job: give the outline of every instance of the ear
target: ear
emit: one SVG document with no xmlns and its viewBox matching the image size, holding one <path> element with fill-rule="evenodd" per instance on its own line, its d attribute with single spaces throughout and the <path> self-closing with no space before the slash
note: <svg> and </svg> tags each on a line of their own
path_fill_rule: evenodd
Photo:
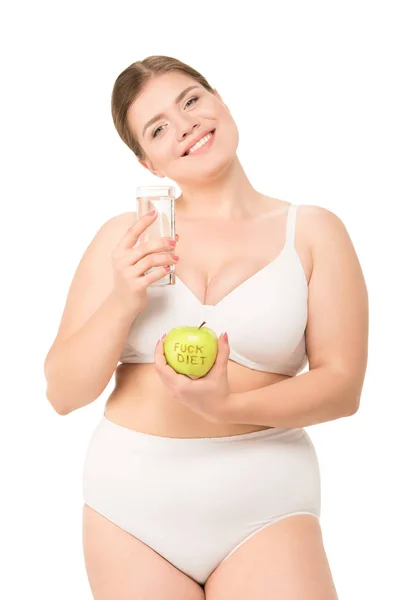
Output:
<svg viewBox="0 0 400 600">
<path fill-rule="evenodd" d="M 155 170 L 151 162 L 149 160 L 148 163 L 138 158 L 137 157 L 138 162 L 145 168 L 148 170 L 154 175 L 158 177 L 162 178 L 166 177 L 164 175 L 157 173 L 159 172 Z"/>
</svg>

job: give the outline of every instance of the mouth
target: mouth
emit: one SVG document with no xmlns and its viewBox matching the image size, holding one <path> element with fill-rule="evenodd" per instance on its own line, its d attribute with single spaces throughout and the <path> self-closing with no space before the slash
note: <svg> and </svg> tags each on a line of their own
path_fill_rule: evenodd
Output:
<svg viewBox="0 0 400 600">
<path fill-rule="evenodd" d="M 214 136 L 216 129 L 212 129 L 209 133 L 205 135 L 203 139 L 206 137 L 210 136 L 208 140 L 204 143 L 204 141 L 201 146 L 196 145 L 200 142 L 198 142 L 191 148 L 195 148 L 191 150 L 190 149 L 181 156 L 183 157 L 190 156 L 199 154 L 203 152 L 208 149 L 212 145 L 214 138 Z"/>
</svg>

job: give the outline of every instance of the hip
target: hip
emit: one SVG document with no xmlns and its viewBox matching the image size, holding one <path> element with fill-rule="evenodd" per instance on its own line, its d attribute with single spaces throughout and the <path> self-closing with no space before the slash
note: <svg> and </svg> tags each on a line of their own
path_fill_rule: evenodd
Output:
<svg viewBox="0 0 400 600">
<path fill-rule="evenodd" d="M 86 504 L 149 546 L 195 580 L 203 584 L 214 569 L 241 543 L 265 526 L 293 514 L 308 513 L 319 517 L 321 500 L 318 461 L 311 441 L 304 429 L 271 429 L 230 436 L 195 438 L 177 438 L 152 435 L 122 427 L 104 417 L 95 428 L 87 452 L 83 472 L 83 497 Z"/>
<path fill-rule="evenodd" d="M 293 485 L 308 488 L 319 489 L 320 477 L 318 458 L 311 440 L 304 428 L 288 429 L 272 428 L 234 435 L 214 437 L 169 437 L 150 434 L 123 427 L 111 421 L 104 415 L 94 430 L 86 452 L 83 474 L 84 484 L 88 487 L 101 485 L 105 490 L 111 485 L 145 486 L 150 496 L 165 487 L 165 493 L 175 494 L 177 489 L 182 499 L 181 490 L 189 488 L 191 493 L 204 494 L 204 490 L 211 492 L 211 497 L 224 498 L 243 494 L 243 489 L 257 497 L 261 493 L 267 493 L 276 488 L 290 489 Z"/>
</svg>

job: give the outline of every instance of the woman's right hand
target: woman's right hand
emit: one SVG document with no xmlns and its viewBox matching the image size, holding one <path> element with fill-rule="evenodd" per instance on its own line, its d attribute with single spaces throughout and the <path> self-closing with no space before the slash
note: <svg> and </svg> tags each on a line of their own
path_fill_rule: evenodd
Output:
<svg viewBox="0 0 400 600">
<path fill-rule="evenodd" d="M 137 244 L 139 237 L 154 221 L 157 217 L 157 213 L 152 216 L 148 214 L 143 215 L 129 228 L 111 254 L 113 266 L 114 286 L 112 293 L 127 310 L 134 312 L 140 311 L 147 305 L 147 289 L 149 285 L 165 276 L 170 270 L 169 266 L 176 263 L 178 259 L 174 259 L 176 241 L 166 237 L 162 237 Z M 143 273 L 153 267 L 160 267 L 146 274 Z"/>
</svg>

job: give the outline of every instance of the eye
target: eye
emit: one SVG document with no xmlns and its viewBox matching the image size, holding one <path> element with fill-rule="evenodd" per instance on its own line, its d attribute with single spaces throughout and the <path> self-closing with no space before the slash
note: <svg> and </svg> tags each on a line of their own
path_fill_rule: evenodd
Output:
<svg viewBox="0 0 400 600">
<path fill-rule="evenodd" d="M 188 102 L 197 101 L 199 98 L 198 97 L 194 97 L 190 99 L 186 104 L 186 106 L 190 103 Z"/>
<path fill-rule="evenodd" d="M 164 126 L 159 126 L 153 133 L 152 138 L 158 137 L 156 136 L 158 135 L 157 132 Z M 192 101 L 196 101 L 195 102 L 200 98 L 196 97 L 193 97 L 186 103 L 185 107 L 189 105 Z M 191 104 L 190 105 L 191 107 Z"/>
<path fill-rule="evenodd" d="M 158 136 L 156 135 L 159 130 L 160 130 L 162 126 L 159 127 L 154 131 L 152 137 L 154 138 Z"/>
</svg>

